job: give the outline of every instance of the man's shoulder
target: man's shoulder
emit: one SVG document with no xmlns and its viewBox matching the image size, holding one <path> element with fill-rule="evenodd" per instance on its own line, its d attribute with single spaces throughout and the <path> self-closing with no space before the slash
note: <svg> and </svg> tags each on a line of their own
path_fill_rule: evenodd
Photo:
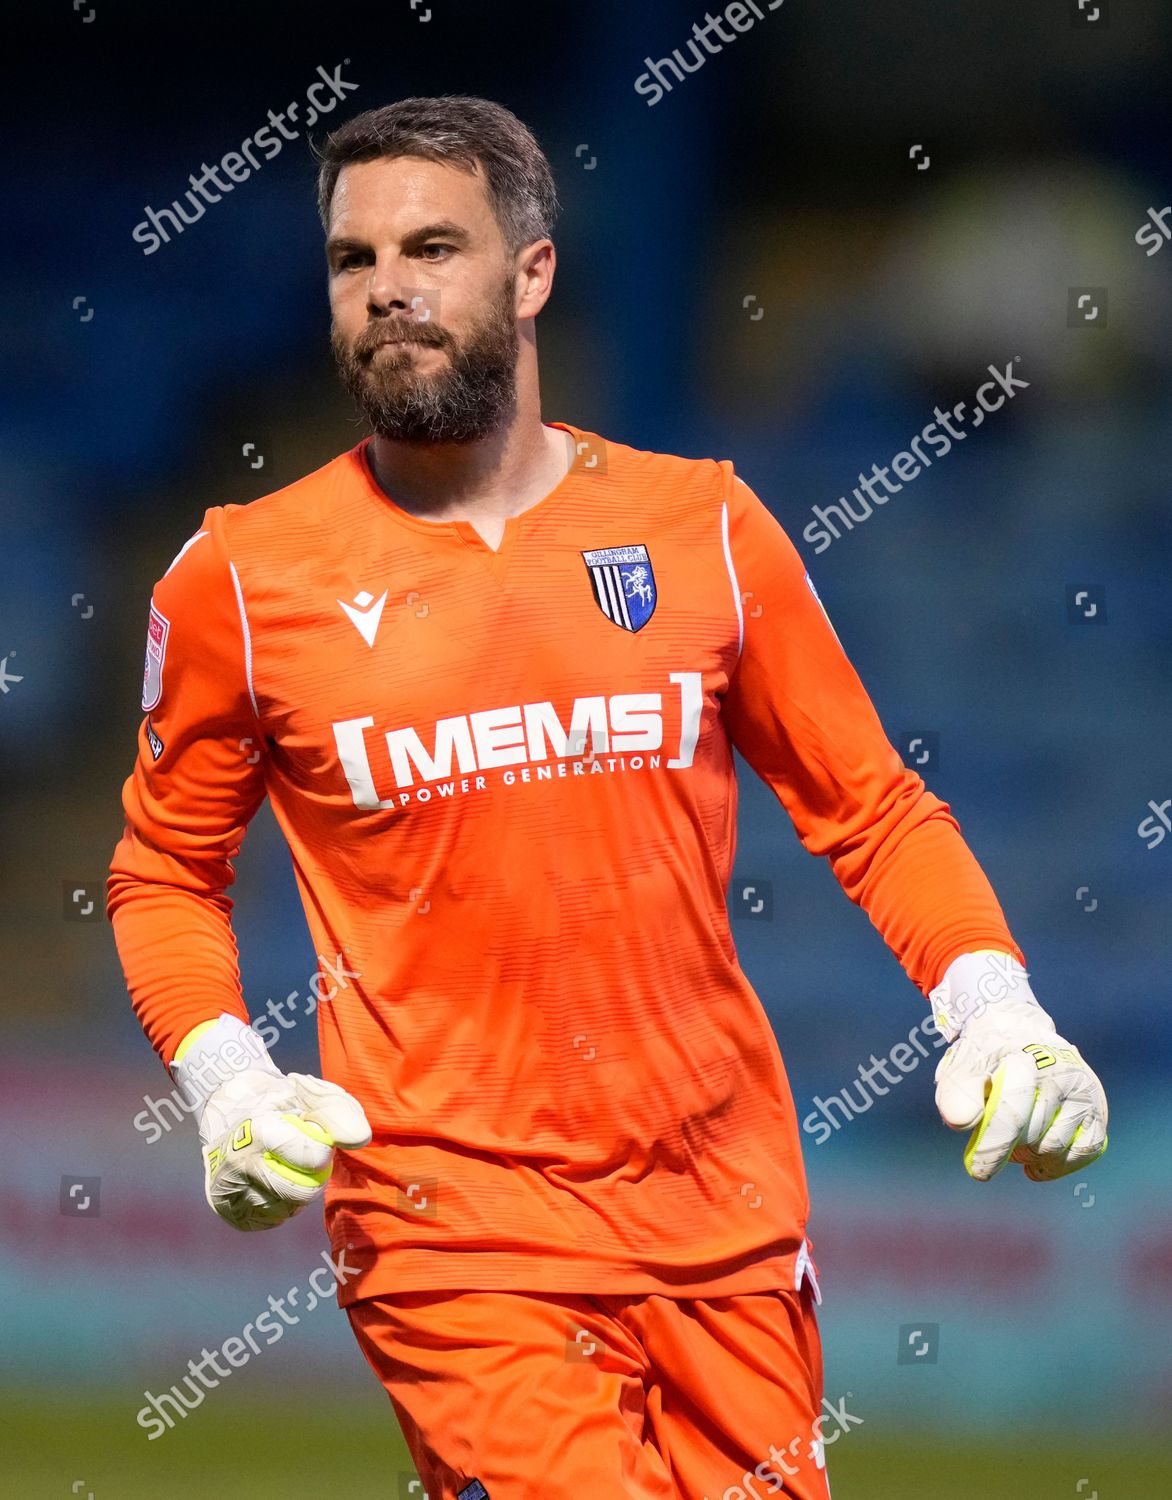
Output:
<svg viewBox="0 0 1172 1500">
<path fill-rule="evenodd" d="M 684 516 L 694 517 L 699 513 L 719 514 L 720 504 L 728 495 L 732 480 L 732 466 L 727 459 L 694 459 L 653 449 L 643 449 L 591 432 L 575 429 L 579 447 L 575 467 L 585 474 L 598 474 L 604 478 L 617 504 L 638 504 L 643 512 L 661 518 L 666 525 L 673 525 Z"/>
<path fill-rule="evenodd" d="M 278 489 L 244 503 L 223 506 L 226 528 L 230 542 L 244 545 L 277 535 L 288 535 L 291 530 L 312 529 L 328 523 L 333 504 L 340 491 L 364 483 L 360 444 L 336 456 L 317 469 Z"/>
<path fill-rule="evenodd" d="M 690 494 L 721 492 L 731 476 L 731 464 L 726 460 L 686 457 L 682 455 L 638 447 L 580 428 L 573 428 L 578 440 L 578 465 L 583 471 L 603 474 L 618 483 L 638 486 L 649 484 Z"/>
</svg>

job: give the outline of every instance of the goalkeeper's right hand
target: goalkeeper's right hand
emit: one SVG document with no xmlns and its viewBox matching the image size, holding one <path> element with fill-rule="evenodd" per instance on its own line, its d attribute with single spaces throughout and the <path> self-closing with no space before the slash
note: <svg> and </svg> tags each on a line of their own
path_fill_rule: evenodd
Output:
<svg viewBox="0 0 1172 1500">
<path fill-rule="evenodd" d="M 333 1170 L 334 1146 L 353 1150 L 371 1143 L 371 1131 L 360 1103 L 337 1085 L 305 1074 L 284 1074 L 275 1066 L 258 1034 L 233 1014 L 224 1014 L 191 1030 L 177 1050 L 170 1070 L 197 1118 L 205 1167 L 205 1197 L 215 1213 L 241 1231 L 265 1230 L 293 1216 L 320 1195 Z"/>
</svg>

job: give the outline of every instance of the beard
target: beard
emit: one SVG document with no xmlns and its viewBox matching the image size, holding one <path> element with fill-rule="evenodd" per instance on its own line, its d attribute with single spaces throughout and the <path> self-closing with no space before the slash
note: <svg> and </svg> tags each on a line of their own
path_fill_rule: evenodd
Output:
<svg viewBox="0 0 1172 1500">
<path fill-rule="evenodd" d="M 390 441 L 420 444 L 469 444 L 491 435 L 515 405 L 518 345 L 511 280 L 507 281 L 481 320 L 461 338 L 434 322 L 423 323 L 397 315 L 369 322 L 349 345 L 335 325 L 331 334 L 331 344 L 343 383 L 375 434 Z M 416 374 L 409 346 L 438 348 L 448 353 L 447 365 L 428 375 Z M 390 335 L 394 341 L 381 353 L 376 353 Z"/>
</svg>

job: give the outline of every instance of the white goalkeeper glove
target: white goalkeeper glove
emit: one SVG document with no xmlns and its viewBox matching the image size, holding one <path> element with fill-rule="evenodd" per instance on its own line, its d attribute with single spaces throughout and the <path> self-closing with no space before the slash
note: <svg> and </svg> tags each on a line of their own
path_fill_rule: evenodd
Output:
<svg viewBox="0 0 1172 1500">
<path fill-rule="evenodd" d="M 1028 973 L 1013 955 L 982 949 L 956 958 L 930 996 L 937 1024 L 951 1043 L 936 1070 L 936 1105 L 945 1122 L 956 1131 L 972 1131 L 963 1157 L 971 1177 L 985 1182 L 1011 1160 L 1021 1164 L 1029 1178 L 1040 1181 L 1061 1177 L 1089 1165 L 1106 1150 L 1108 1109 L 1101 1082 L 1070 1043 L 1057 1034 L 1052 1019 L 1037 1002 L 1028 983 Z"/>
<path fill-rule="evenodd" d="M 235 1016 L 224 1012 L 217 1020 L 199 1025 L 181 1042 L 170 1070 L 197 1118 L 205 1168 L 205 1198 L 216 1213 L 240 1231 L 265 1230 L 293 1216 L 320 1195 L 331 1174 L 335 1146 L 353 1150 L 371 1143 L 371 1131 L 360 1103 L 340 1087 L 310 1075 L 280 1072 L 257 1033 Z"/>
</svg>

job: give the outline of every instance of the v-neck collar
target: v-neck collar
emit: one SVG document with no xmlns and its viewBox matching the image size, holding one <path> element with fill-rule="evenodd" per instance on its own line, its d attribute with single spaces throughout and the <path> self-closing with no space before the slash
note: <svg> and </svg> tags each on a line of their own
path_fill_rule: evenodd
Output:
<svg viewBox="0 0 1172 1500">
<path fill-rule="evenodd" d="M 543 497 L 520 513 L 506 518 L 499 547 L 492 549 L 468 520 L 427 519 L 408 512 L 381 488 L 374 474 L 368 451 L 372 437 L 367 437 L 353 451 L 366 488 L 397 521 L 420 533 L 456 535 L 496 575 L 503 573 L 513 549 L 517 533 L 528 517 L 555 504 L 577 479 L 579 471 L 575 460 L 554 487 Z M 571 424 L 550 420 L 542 425 L 567 432 L 578 446 L 583 432 Z"/>
</svg>

